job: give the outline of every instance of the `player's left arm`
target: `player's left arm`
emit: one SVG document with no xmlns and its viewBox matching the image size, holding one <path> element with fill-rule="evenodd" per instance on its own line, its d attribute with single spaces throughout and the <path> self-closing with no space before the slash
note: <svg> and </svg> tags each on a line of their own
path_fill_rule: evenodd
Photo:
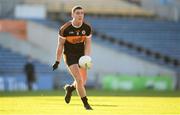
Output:
<svg viewBox="0 0 180 115">
<path fill-rule="evenodd" d="M 85 44 L 85 55 L 86 55 L 90 56 L 91 52 L 91 39 L 92 35 L 90 35 L 86 37 Z"/>
<path fill-rule="evenodd" d="M 91 54 L 91 45 L 92 33 L 92 29 L 90 25 L 88 23 L 87 25 L 87 35 L 85 41 L 85 55 L 86 55 L 90 56 Z"/>
</svg>

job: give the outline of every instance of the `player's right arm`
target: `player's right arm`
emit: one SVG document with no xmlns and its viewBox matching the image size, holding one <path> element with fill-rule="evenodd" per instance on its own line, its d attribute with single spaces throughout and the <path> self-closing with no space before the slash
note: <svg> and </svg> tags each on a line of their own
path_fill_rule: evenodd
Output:
<svg viewBox="0 0 180 115">
<path fill-rule="evenodd" d="M 61 35 L 58 39 L 58 43 L 56 53 L 56 61 L 60 62 L 62 55 L 62 54 L 64 47 L 65 39 L 61 38 Z"/>
<path fill-rule="evenodd" d="M 62 55 L 64 47 L 65 39 L 64 39 L 60 36 L 59 35 L 58 42 L 56 53 L 56 61 L 54 65 L 53 66 L 53 70 L 57 69 L 59 64 L 61 60 Z"/>
<path fill-rule="evenodd" d="M 72 22 L 68 22 L 66 23 L 60 28 L 58 38 L 58 43 L 56 53 L 56 61 L 54 65 L 53 66 L 53 70 L 57 69 L 61 59 L 64 47 L 64 42 L 65 44 L 67 33 L 66 35 L 67 31 L 66 33 L 66 29 L 71 23 Z"/>
<path fill-rule="evenodd" d="M 64 45 L 66 38 L 64 34 L 64 27 L 61 27 L 59 33 L 58 38 L 58 42 L 56 52 L 56 61 L 53 66 L 53 70 L 57 69 L 59 64 L 61 60 L 62 55 L 64 47 Z"/>
</svg>

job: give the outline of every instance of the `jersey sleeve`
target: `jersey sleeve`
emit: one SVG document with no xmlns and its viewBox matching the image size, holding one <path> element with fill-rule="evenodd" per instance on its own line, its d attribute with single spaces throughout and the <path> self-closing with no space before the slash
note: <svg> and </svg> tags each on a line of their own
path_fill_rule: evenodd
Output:
<svg viewBox="0 0 180 115">
<path fill-rule="evenodd" d="M 69 22 L 67 22 L 62 26 L 61 27 L 59 30 L 59 37 L 63 39 L 66 39 L 67 35 L 68 35 L 66 31 L 67 31 L 67 29 L 71 24 L 70 20 Z"/>
<path fill-rule="evenodd" d="M 87 28 L 87 38 L 91 38 L 92 36 L 92 29 L 90 25 L 88 25 Z"/>
<path fill-rule="evenodd" d="M 65 30 L 62 26 L 59 30 L 59 37 L 63 39 L 66 39 L 65 32 Z"/>
</svg>

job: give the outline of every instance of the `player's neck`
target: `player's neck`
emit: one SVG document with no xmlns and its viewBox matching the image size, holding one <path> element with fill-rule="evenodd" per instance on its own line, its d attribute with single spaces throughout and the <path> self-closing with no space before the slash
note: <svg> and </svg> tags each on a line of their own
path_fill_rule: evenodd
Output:
<svg viewBox="0 0 180 115">
<path fill-rule="evenodd" d="M 83 22 L 79 22 L 79 21 L 72 20 L 72 25 L 76 28 L 77 28 L 81 27 Z"/>
</svg>

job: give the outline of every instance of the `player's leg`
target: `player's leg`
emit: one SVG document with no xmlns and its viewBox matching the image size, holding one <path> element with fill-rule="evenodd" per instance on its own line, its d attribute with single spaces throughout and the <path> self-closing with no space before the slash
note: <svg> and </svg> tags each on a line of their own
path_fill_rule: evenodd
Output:
<svg viewBox="0 0 180 115">
<path fill-rule="evenodd" d="M 86 85 L 87 77 L 87 70 L 83 68 L 79 68 L 80 72 L 83 82 L 84 86 Z"/>
<path fill-rule="evenodd" d="M 80 55 L 75 56 L 73 55 L 64 55 L 64 60 L 68 67 L 68 69 L 71 75 L 74 76 L 74 74 L 72 70 L 70 69 L 71 65 L 76 65 L 76 68 L 78 72 L 79 75 L 75 75 L 77 76 L 81 76 L 78 78 L 81 78 L 82 82 L 81 80 L 82 83 L 81 84 L 84 90 L 85 90 L 84 88 L 84 84 L 86 83 L 87 76 L 86 71 L 79 68 L 78 63 L 77 65 L 79 58 L 82 56 Z M 77 90 L 77 81 L 74 77 L 74 82 L 70 85 L 66 85 L 64 88 L 66 92 L 65 97 L 66 104 L 67 103 L 69 103 L 71 99 L 72 94 L 72 90 L 73 92 L 76 88 Z M 87 102 L 87 100 L 86 96 L 83 98 L 82 99 L 83 103 L 85 103 L 85 108 L 88 109 L 92 109 Z M 83 79 L 82 77 L 83 75 Z M 84 80 L 85 82 L 83 82 Z M 81 94 L 81 91 L 80 92 Z M 86 92 L 85 93 L 86 95 Z"/>
<path fill-rule="evenodd" d="M 87 70 L 83 68 L 79 68 L 81 77 L 82 77 L 83 83 L 85 85 L 86 85 L 87 77 Z M 70 85 L 69 85 L 72 89 L 73 91 L 76 87 L 76 81 L 75 81 Z M 73 75 L 70 70 L 68 71 L 72 74 L 70 75 Z"/>
<path fill-rule="evenodd" d="M 85 108 L 89 110 L 90 109 L 92 109 L 88 103 L 88 100 L 86 96 L 86 90 L 85 90 L 83 81 L 81 75 L 80 70 L 78 64 L 74 64 L 70 66 L 69 65 L 69 70 L 70 70 L 74 79 L 76 83 L 76 90 L 79 96 L 80 96 Z"/>
<path fill-rule="evenodd" d="M 69 103 L 71 99 L 72 93 L 76 88 L 76 82 L 74 79 L 74 81 L 71 85 L 67 84 L 64 86 L 65 92 L 66 90 L 65 97 L 65 102 L 68 103 Z M 82 77 L 83 85 L 85 86 L 87 79 L 87 73 L 86 69 L 82 68 L 79 68 L 81 77 Z M 68 69 L 72 76 L 73 76 L 73 75 L 69 69 L 68 67 Z"/>
<path fill-rule="evenodd" d="M 67 84 L 64 86 L 65 94 L 65 101 L 67 104 L 70 103 L 71 99 L 72 93 L 76 88 L 76 82 L 74 79 L 74 81 L 71 85 Z M 72 77 L 73 75 L 70 70 L 68 66 L 67 67 L 68 69 L 70 74 L 71 74 Z"/>
<path fill-rule="evenodd" d="M 86 93 L 84 88 L 83 81 L 81 77 L 80 68 L 79 70 L 78 64 L 74 64 L 70 66 L 69 69 L 70 70 L 75 81 L 75 83 L 78 95 L 81 97 L 87 96 L 86 95 Z"/>
<path fill-rule="evenodd" d="M 76 89 L 76 85 L 75 80 L 74 81 L 71 85 L 67 84 L 64 86 L 65 94 L 65 102 L 68 103 L 70 102 L 72 94 L 72 92 Z M 67 65 L 68 70 L 71 75 L 73 76 L 73 75 L 70 70 L 68 66 L 73 65 L 71 64 L 75 63 L 76 59 L 75 61 L 76 58 L 74 56 L 70 55 L 68 55 L 64 54 L 63 57 L 64 61 Z"/>
<path fill-rule="evenodd" d="M 74 81 L 71 85 L 67 84 L 64 86 L 65 94 L 65 101 L 67 104 L 70 103 L 71 99 L 72 93 L 76 88 L 76 80 L 74 80 Z M 73 76 L 73 75 L 69 67 L 67 65 L 69 73 Z M 83 84 L 84 84 L 84 83 L 83 82 Z"/>
</svg>

